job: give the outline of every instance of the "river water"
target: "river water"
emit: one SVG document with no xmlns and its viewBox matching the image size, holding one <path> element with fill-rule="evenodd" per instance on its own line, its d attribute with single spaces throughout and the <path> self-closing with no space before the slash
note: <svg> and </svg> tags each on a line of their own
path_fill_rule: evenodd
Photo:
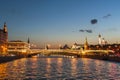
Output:
<svg viewBox="0 0 120 80">
<path fill-rule="evenodd" d="M 32 58 L 24 58 L 9 62 L 0 64 L 0 80 L 102 80 L 107 79 L 116 80 L 120 80 L 120 63 L 112 62 L 107 61 L 99 60 L 84 58 L 71 58 L 47 57 L 36 57 Z"/>
</svg>

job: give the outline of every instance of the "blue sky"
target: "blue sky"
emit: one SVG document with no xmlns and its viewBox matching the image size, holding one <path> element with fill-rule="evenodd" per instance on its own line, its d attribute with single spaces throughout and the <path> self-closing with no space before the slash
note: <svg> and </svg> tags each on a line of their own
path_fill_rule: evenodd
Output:
<svg viewBox="0 0 120 80">
<path fill-rule="evenodd" d="M 6 22 L 8 27 L 9 36 L 9 40 L 20 40 L 27 41 L 28 36 L 29 37 L 32 43 L 36 44 L 43 47 L 46 44 L 50 44 L 53 46 L 61 44 L 61 45 L 66 44 L 70 45 L 74 43 L 75 42 L 82 44 L 83 44 L 86 36 L 88 39 L 89 44 L 97 44 L 98 42 L 98 34 L 100 34 L 107 40 L 109 44 L 110 43 L 120 42 L 120 35 L 119 37 L 120 31 L 120 5 L 119 6 L 120 0 L 0 0 L 0 27 L 1 29 L 5 21 Z M 80 29 L 89 29 L 93 31 L 92 33 L 83 32 L 79 32 Z M 99 21 L 95 24 L 91 24 L 91 22 L 89 22 L 93 19 L 97 19 Z M 110 16 L 103 18 L 105 16 L 109 15 L 110 13 Z"/>
</svg>

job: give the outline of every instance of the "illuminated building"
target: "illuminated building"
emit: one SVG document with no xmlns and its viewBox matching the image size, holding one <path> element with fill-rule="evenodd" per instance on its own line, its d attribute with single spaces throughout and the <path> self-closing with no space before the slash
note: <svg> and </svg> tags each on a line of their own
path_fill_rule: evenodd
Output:
<svg viewBox="0 0 120 80">
<path fill-rule="evenodd" d="M 88 42 L 86 37 L 84 45 L 84 50 L 88 50 Z"/>
<path fill-rule="evenodd" d="M 104 38 L 102 38 L 102 45 L 105 45 L 106 43 Z"/>
<path fill-rule="evenodd" d="M 8 33 L 6 23 L 4 23 L 3 29 L 0 29 L 0 53 L 7 53 L 7 49 L 8 37 Z"/>
<path fill-rule="evenodd" d="M 100 33 L 98 36 L 99 40 L 98 42 L 100 43 L 98 44 L 102 46 L 107 44 L 107 40 L 106 42 L 105 39 L 101 37 Z"/>
<path fill-rule="evenodd" d="M 66 44 L 65 44 L 62 49 L 70 49 L 68 45 Z"/>
<path fill-rule="evenodd" d="M 100 46 L 102 43 L 101 35 L 99 33 L 98 38 L 98 42 Z"/>
<path fill-rule="evenodd" d="M 84 45 L 75 43 L 73 44 L 71 49 L 76 50 L 77 50 L 83 47 L 83 46 Z"/>
<path fill-rule="evenodd" d="M 8 52 L 11 53 L 28 53 L 29 50 L 30 52 L 29 45 L 27 42 L 19 41 L 21 40 L 17 40 L 15 41 L 9 41 L 8 44 Z"/>
</svg>

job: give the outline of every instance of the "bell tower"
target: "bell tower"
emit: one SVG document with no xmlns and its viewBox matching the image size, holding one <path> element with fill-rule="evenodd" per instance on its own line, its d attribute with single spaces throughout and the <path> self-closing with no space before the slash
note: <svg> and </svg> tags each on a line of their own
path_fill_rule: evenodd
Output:
<svg viewBox="0 0 120 80">
<path fill-rule="evenodd" d="M 101 35 L 99 33 L 98 38 L 98 44 L 101 45 L 102 43 Z"/>
</svg>

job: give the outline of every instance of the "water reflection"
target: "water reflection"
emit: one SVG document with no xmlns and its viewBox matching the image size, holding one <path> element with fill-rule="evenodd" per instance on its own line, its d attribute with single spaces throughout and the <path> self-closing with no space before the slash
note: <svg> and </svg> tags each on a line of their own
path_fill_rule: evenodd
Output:
<svg viewBox="0 0 120 80">
<path fill-rule="evenodd" d="M 77 59 L 75 58 L 74 57 L 71 61 L 71 74 L 73 77 L 76 76 L 77 68 Z"/>
<path fill-rule="evenodd" d="M 7 67 L 6 69 L 7 65 L 7 64 L 3 65 L 0 65 L 0 80 L 7 76 L 6 71 L 7 73 Z"/>
<path fill-rule="evenodd" d="M 57 76 L 61 77 L 62 75 L 63 69 L 62 68 L 63 62 L 63 58 L 57 58 L 57 71 L 59 75 Z"/>
<path fill-rule="evenodd" d="M 11 62 L 5 63 L 0 64 L 0 80 L 8 79 L 13 80 L 34 79 L 52 79 L 50 80 L 57 79 L 68 79 L 66 80 L 73 79 L 71 80 L 80 79 L 85 79 L 89 80 L 98 79 L 112 79 L 117 80 L 115 79 L 120 79 L 120 63 L 116 63 L 107 61 L 98 60 L 83 58 L 53 58 L 47 57 L 45 58 L 25 58 L 17 60 Z"/>
<path fill-rule="evenodd" d="M 50 78 L 50 75 L 49 75 L 51 72 L 51 59 L 49 58 L 47 58 L 46 63 L 47 63 L 46 67 L 46 71 L 47 71 L 45 74 L 46 79 L 47 78 Z"/>
</svg>

